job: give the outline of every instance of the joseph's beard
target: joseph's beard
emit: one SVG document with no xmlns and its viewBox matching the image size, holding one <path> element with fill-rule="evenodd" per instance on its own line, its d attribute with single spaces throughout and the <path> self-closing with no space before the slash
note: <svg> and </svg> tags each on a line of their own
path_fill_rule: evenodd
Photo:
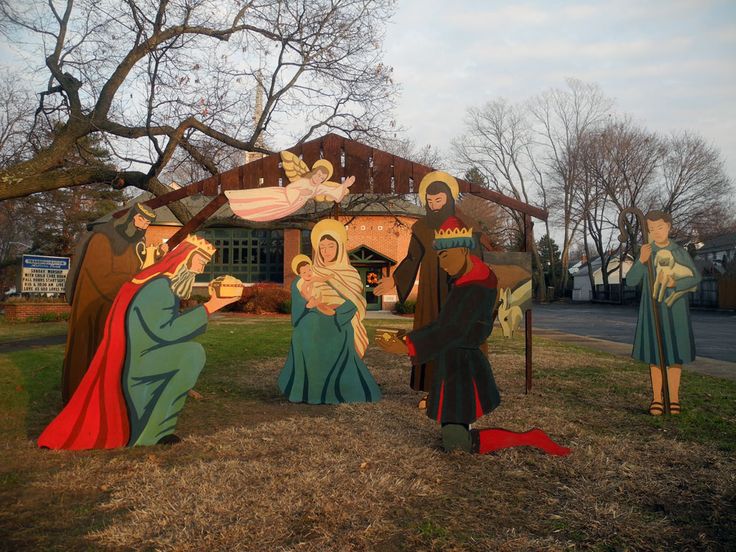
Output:
<svg viewBox="0 0 736 552">
<path fill-rule="evenodd" d="M 447 218 L 455 214 L 455 208 L 454 203 L 448 201 L 439 211 L 433 211 L 427 205 L 427 213 L 425 219 L 429 227 L 436 230 L 440 228 Z"/>
<path fill-rule="evenodd" d="M 181 299 L 188 299 L 191 295 L 192 290 L 196 275 L 196 273 L 191 271 L 184 264 L 171 279 L 171 284 L 172 292 Z"/>
</svg>

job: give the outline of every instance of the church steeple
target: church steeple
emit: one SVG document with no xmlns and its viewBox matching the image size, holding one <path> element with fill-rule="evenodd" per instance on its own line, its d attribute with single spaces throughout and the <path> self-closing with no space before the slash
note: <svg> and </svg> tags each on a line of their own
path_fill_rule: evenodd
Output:
<svg viewBox="0 0 736 552">
<path fill-rule="evenodd" d="M 263 79 L 261 70 L 259 69 L 255 72 L 256 86 L 255 104 L 253 114 L 253 128 L 255 129 L 263 114 Z M 245 164 L 264 157 L 264 154 L 257 152 L 245 152 Z M 254 144 L 257 148 L 264 148 L 263 132 L 260 132 Z"/>
</svg>

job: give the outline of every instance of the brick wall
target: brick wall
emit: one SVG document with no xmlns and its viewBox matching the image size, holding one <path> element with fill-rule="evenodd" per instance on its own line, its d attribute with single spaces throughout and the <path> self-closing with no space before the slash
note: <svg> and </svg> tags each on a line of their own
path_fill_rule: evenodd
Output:
<svg viewBox="0 0 736 552">
<path fill-rule="evenodd" d="M 11 321 L 22 321 L 35 320 L 45 314 L 67 315 L 71 312 L 71 307 L 66 303 L 43 303 L 22 302 L 18 303 L 8 303 L 4 304 L 4 312 L 6 320 Z"/>
<path fill-rule="evenodd" d="M 398 264 L 392 266 L 390 270 L 391 275 L 396 267 L 406 256 L 411 236 L 411 227 L 417 218 L 405 216 L 371 215 L 372 216 L 341 217 L 342 221 L 347 224 L 348 234 L 348 249 L 351 250 L 361 246 L 366 246 L 393 260 Z M 383 308 L 390 311 L 398 299 L 396 296 L 383 296 Z M 414 289 L 410 294 L 409 299 L 415 299 L 418 285 L 415 281 Z"/>
</svg>

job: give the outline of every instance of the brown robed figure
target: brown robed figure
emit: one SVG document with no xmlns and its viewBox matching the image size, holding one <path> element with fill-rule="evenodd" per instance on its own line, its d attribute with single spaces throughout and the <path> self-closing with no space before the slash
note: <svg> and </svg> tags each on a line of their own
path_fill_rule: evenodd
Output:
<svg viewBox="0 0 736 552">
<path fill-rule="evenodd" d="M 418 273 L 419 282 L 413 326 L 415 330 L 424 327 L 437 319 L 451 289 L 451 280 L 447 273 L 441 269 L 437 254 L 432 246 L 435 233 L 449 217 L 455 216 L 455 203 L 459 188 L 455 178 L 443 171 L 435 171 L 428 174 L 422 179 L 418 192 L 420 200 L 428 213 L 413 224 L 407 255 L 394 271 L 393 276 L 382 279 L 373 292 L 377 295 L 387 294 L 395 290 L 400 301 L 405 301 L 411 292 Z M 410 384 L 413 390 L 430 392 L 435 361 L 412 367 Z M 472 253 L 478 257 L 482 256 L 477 238 L 476 246 Z"/>
<path fill-rule="evenodd" d="M 97 227 L 78 245 L 66 282 L 66 297 L 72 308 L 69 320 L 69 326 L 62 375 L 62 397 L 65 405 L 74 393 L 91 362 L 103 336 L 104 326 L 113 301 L 123 284 L 129 281 L 141 269 L 141 262 L 136 252 L 136 247 L 144 238 L 146 229 L 155 218 L 154 212 L 140 204 L 135 204 L 125 217 L 112 220 Z"/>
</svg>

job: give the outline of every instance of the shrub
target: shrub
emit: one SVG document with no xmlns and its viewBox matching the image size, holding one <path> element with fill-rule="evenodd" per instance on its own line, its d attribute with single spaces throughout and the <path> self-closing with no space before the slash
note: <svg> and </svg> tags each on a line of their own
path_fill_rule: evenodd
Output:
<svg viewBox="0 0 736 552">
<path fill-rule="evenodd" d="M 233 311 L 257 314 L 268 313 L 289 313 L 291 308 L 291 300 L 290 293 L 279 284 L 257 284 L 245 287 L 242 298 L 231 306 Z"/>
<path fill-rule="evenodd" d="M 288 299 L 282 302 L 277 306 L 279 314 L 280 313 L 285 314 L 289 314 L 291 313 L 292 301 L 290 297 Z"/>
<path fill-rule="evenodd" d="M 43 313 L 38 316 L 33 318 L 32 321 L 39 322 L 55 322 L 59 321 L 68 320 L 70 314 L 68 311 L 63 313 Z"/>
<path fill-rule="evenodd" d="M 416 306 L 416 301 L 408 300 L 404 302 L 397 302 L 394 307 L 394 312 L 398 314 L 414 314 Z"/>
</svg>

